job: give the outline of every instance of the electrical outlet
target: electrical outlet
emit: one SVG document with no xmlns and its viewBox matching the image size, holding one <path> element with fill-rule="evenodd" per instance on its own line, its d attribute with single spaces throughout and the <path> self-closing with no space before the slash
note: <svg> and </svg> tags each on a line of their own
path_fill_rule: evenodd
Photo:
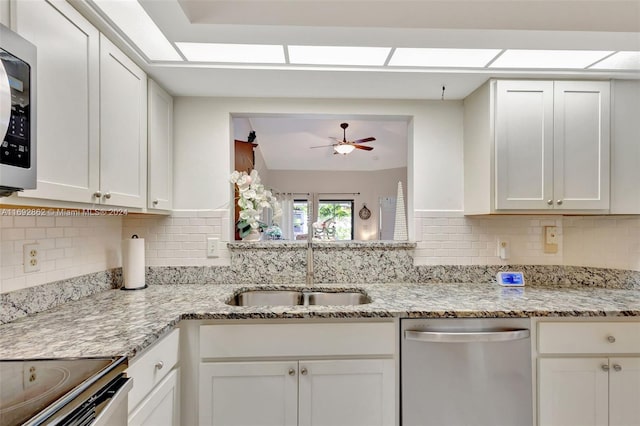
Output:
<svg viewBox="0 0 640 426">
<path fill-rule="evenodd" d="M 38 383 L 37 376 L 37 370 L 35 365 L 29 364 L 24 364 L 23 369 L 23 389 L 27 389 L 34 386 Z"/>
<path fill-rule="evenodd" d="M 26 273 L 40 271 L 40 259 L 39 244 L 35 243 L 30 244 L 24 244 L 23 249 L 23 258 L 24 272 Z"/>
<path fill-rule="evenodd" d="M 558 230 L 556 226 L 544 226 L 544 253 L 550 254 L 554 254 L 558 252 Z"/>
<path fill-rule="evenodd" d="M 218 250 L 218 248 L 219 238 L 216 238 L 211 237 L 207 238 L 207 257 L 210 258 L 215 258 L 219 257 Z"/>
</svg>

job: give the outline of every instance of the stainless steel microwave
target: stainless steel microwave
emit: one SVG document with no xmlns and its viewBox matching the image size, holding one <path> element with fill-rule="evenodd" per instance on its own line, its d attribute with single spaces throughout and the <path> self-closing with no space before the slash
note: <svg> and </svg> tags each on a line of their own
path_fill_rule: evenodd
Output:
<svg viewBox="0 0 640 426">
<path fill-rule="evenodd" d="M 23 190 L 36 188 L 37 171 L 36 162 L 36 110 L 35 106 L 36 92 L 36 47 L 32 44 L 6 27 L 0 24 L 0 137 L 0 196 L 7 196 L 14 192 Z"/>
</svg>

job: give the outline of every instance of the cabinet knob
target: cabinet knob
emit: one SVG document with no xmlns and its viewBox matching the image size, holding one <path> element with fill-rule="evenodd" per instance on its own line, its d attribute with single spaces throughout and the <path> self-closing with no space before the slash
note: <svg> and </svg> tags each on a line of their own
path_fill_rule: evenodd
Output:
<svg viewBox="0 0 640 426">
<path fill-rule="evenodd" d="M 607 339 L 609 343 L 614 343 L 616 340 L 614 336 L 608 336 Z"/>
<path fill-rule="evenodd" d="M 155 369 L 157 370 L 161 370 L 164 366 L 164 365 L 163 361 L 158 361 L 155 365 Z"/>
<path fill-rule="evenodd" d="M 288 371 L 288 373 L 290 376 L 294 376 L 295 374 L 295 370 L 294 368 L 290 368 Z"/>
<path fill-rule="evenodd" d="M 618 372 L 622 370 L 622 366 L 619 364 L 614 364 L 613 366 L 614 370 Z"/>
<path fill-rule="evenodd" d="M 561 200 L 557 200 L 556 203 L 558 205 L 562 205 L 563 203 L 563 201 Z"/>
<path fill-rule="evenodd" d="M 306 368 L 302 368 L 301 370 L 301 374 L 303 375 L 307 375 L 308 372 Z"/>
<path fill-rule="evenodd" d="M 110 199 L 111 197 L 111 196 L 110 192 L 107 192 L 102 196 L 106 199 Z"/>
<path fill-rule="evenodd" d="M 553 205 L 553 200 L 549 199 L 548 201 L 547 199 L 547 204 L 549 205 Z"/>
<path fill-rule="evenodd" d="M 96 191 L 95 193 L 94 191 L 93 197 L 97 198 L 101 198 L 102 196 L 102 195 L 101 191 Z"/>
<path fill-rule="evenodd" d="M 153 205 L 157 205 L 159 202 L 159 200 L 157 199 L 153 200 L 152 203 Z"/>
<path fill-rule="evenodd" d="M 601 369 L 604 371 L 609 371 L 610 368 L 608 364 L 603 364 L 602 366 L 601 364 Z"/>
</svg>

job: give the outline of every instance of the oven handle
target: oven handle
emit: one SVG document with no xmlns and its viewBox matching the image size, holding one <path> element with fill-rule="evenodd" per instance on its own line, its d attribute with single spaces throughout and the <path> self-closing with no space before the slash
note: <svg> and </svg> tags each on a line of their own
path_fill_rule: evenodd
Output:
<svg viewBox="0 0 640 426">
<path fill-rule="evenodd" d="M 485 342 L 501 342 L 525 339 L 530 337 L 530 330 L 526 329 L 515 329 L 513 330 L 481 331 L 473 332 L 466 332 L 450 331 L 446 332 L 440 331 L 422 331 L 406 330 L 404 334 L 405 340 L 409 340 L 423 342 L 448 343 L 462 343 Z"/>
<path fill-rule="evenodd" d="M 0 138 L 1 136 L 0 143 L 3 143 L 10 122 L 11 114 L 11 91 L 8 78 L 8 75 L 2 62 L 0 59 Z"/>
<path fill-rule="evenodd" d="M 129 392 L 132 388 L 133 384 L 133 378 L 126 378 L 119 382 L 117 388 L 111 398 L 91 424 L 93 426 L 101 426 L 111 424 L 113 424 L 112 413 L 122 407 L 123 402 L 125 404 L 124 408 L 125 418 L 128 412 L 126 404 Z"/>
</svg>

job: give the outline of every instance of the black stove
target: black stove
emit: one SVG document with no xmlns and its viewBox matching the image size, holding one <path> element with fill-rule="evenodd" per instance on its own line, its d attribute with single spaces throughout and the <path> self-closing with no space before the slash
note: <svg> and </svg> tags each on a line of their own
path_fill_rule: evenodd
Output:
<svg viewBox="0 0 640 426">
<path fill-rule="evenodd" d="M 0 360 L 0 425 L 81 424 L 92 424 L 89 418 L 97 416 L 95 408 L 86 410 L 82 408 L 90 402 L 97 407 L 97 397 L 103 389 L 118 380 L 125 380 L 122 373 L 127 366 L 127 357 L 113 358 L 34 359 L 26 360 Z M 82 421 L 64 421 L 74 417 L 86 419 Z"/>
</svg>

